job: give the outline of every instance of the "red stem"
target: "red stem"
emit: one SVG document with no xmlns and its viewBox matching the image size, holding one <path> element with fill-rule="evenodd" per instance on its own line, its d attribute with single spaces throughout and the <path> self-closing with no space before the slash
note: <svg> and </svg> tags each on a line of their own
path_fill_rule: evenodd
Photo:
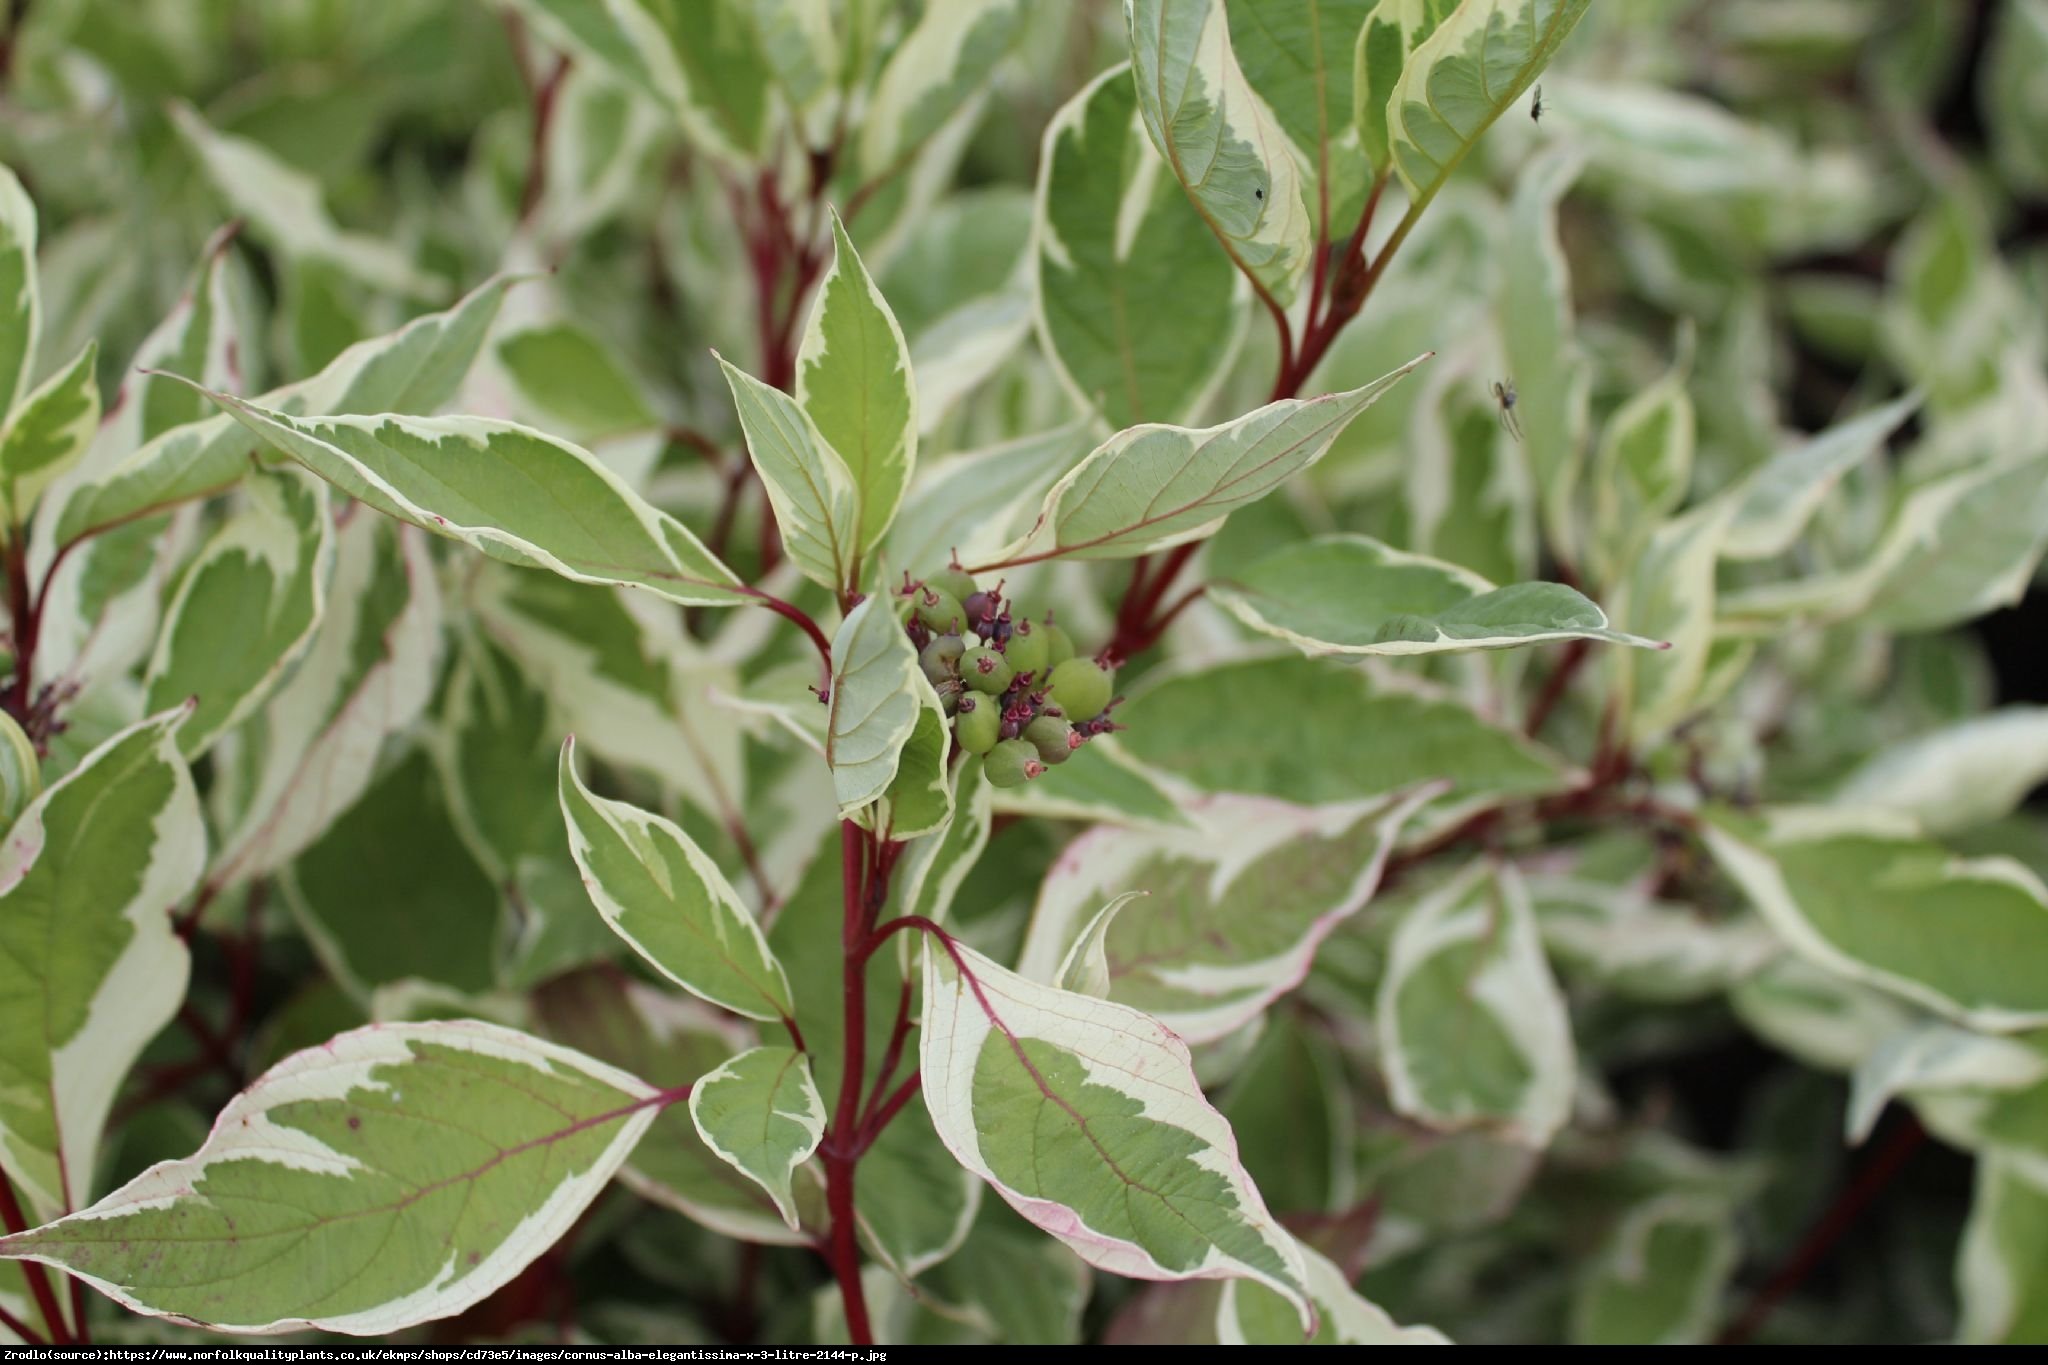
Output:
<svg viewBox="0 0 2048 1365">
<path fill-rule="evenodd" d="M 1590 653 L 1590 640 L 1576 639 L 1570 642 L 1547 678 L 1543 688 L 1531 706 L 1525 724 L 1525 733 L 1531 738 L 1535 738 L 1567 691 L 1571 682 Z"/>
<path fill-rule="evenodd" d="M 1783 1266 L 1756 1293 L 1739 1318 L 1721 1334 L 1718 1345 L 1747 1344 L 1763 1326 L 1781 1301 L 1797 1289 L 1850 1229 L 1869 1205 L 1886 1189 L 1924 1143 L 1928 1135 L 1918 1120 L 1909 1114 L 1881 1148 L 1871 1155 L 1848 1187 L 1837 1198 Z"/>
<path fill-rule="evenodd" d="M 48 1345 L 48 1340 L 0 1305 L 0 1326 L 4 1326 L 25 1343 L 32 1346 Z"/>
<path fill-rule="evenodd" d="M 57 1300 L 46 1266 L 39 1262 L 26 1260 L 18 1262 L 44 1320 L 51 1344 L 62 1345 L 73 1343 Z M 30 1226 L 16 1197 L 11 1183 L 4 1174 L 0 1174 L 0 1221 L 9 1235 L 26 1232 Z"/>
<path fill-rule="evenodd" d="M 870 871 L 875 849 L 873 836 L 853 820 L 841 821 L 842 865 L 842 929 L 844 1036 L 841 1081 L 835 1114 L 820 1149 L 826 1177 L 830 1232 L 826 1254 L 840 1290 L 851 1341 L 860 1346 L 872 1345 L 873 1335 L 861 1279 L 855 1208 L 855 1177 L 859 1154 L 852 1142 L 858 1130 L 858 1113 L 865 1076 L 866 1007 L 865 974 L 866 957 L 861 951 L 867 936 L 867 903 Z"/>
<path fill-rule="evenodd" d="M 522 189 L 517 220 L 523 224 L 531 217 L 545 191 L 549 173 L 548 137 L 560 89 L 571 65 L 570 58 L 565 54 L 558 58 L 550 74 L 534 90 L 534 107 L 528 167 Z"/>
</svg>

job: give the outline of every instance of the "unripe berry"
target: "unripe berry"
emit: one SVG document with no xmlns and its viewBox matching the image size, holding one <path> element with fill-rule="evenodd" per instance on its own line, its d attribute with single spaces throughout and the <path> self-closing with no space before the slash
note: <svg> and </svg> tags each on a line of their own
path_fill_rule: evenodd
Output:
<svg viewBox="0 0 2048 1365">
<path fill-rule="evenodd" d="M 957 677 L 959 662 L 965 650 L 965 643 L 959 635 L 937 635 L 920 651 L 920 664 L 927 678 L 936 686 L 949 679 Z"/>
<path fill-rule="evenodd" d="M 1036 626 L 1027 618 L 1016 622 L 1007 643 L 1005 656 L 1015 673 L 1032 673 L 1041 682 L 1050 663 L 1048 643 L 1044 629 Z"/>
<path fill-rule="evenodd" d="M 1047 651 L 1047 667 L 1054 667 L 1074 657 L 1076 652 L 1073 642 L 1064 629 L 1049 621 L 1035 628 L 1045 636 Z"/>
<path fill-rule="evenodd" d="M 932 631 L 943 634 L 961 632 L 966 628 L 967 618 L 964 610 L 957 599 L 950 594 L 927 586 L 918 593 L 916 614 L 919 620 Z"/>
<path fill-rule="evenodd" d="M 1085 720 L 1100 715 L 1113 696 L 1114 674 L 1091 659 L 1077 657 L 1053 666 L 1048 681 L 1048 696 L 1071 718 Z"/>
<path fill-rule="evenodd" d="M 1001 653 L 989 647 L 982 646 L 964 652 L 960 662 L 962 680 L 973 690 L 993 696 L 1000 695 L 1010 686 L 1014 672 Z"/>
<path fill-rule="evenodd" d="M 978 590 L 972 578 L 961 569 L 954 567 L 949 567 L 926 577 L 925 584 L 928 588 L 950 595 L 956 600 L 963 602 Z"/>
<path fill-rule="evenodd" d="M 950 676 L 934 683 L 934 688 L 946 715 L 953 715 L 965 693 L 964 684 L 956 677 Z"/>
<path fill-rule="evenodd" d="M 1001 710 L 992 700 L 963 696 L 960 700 L 955 725 L 955 733 L 962 749 L 969 753 L 979 755 L 986 754 L 995 747 L 1000 737 Z"/>
<path fill-rule="evenodd" d="M 1046 770 L 1032 745 L 1021 739 L 1003 740 L 989 752 L 983 769 L 989 780 L 996 787 L 1014 787 L 1036 778 Z"/>
<path fill-rule="evenodd" d="M 1041 715 L 1025 726 L 1021 737 L 1031 743 L 1042 761 L 1051 765 L 1064 763 L 1082 742 L 1066 720 L 1052 715 Z"/>
</svg>

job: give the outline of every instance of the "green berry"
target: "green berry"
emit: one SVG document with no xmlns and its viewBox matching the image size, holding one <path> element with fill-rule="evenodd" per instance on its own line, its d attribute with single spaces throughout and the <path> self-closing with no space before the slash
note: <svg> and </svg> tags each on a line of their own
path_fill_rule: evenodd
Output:
<svg viewBox="0 0 2048 1365">
<path fill-rule="evenodd" d="M 1042 714 L 1030 722 L 1023 730 L 1021 738 L 1032 744 L 1041 760 L 1050 765 L 1065 763 L 1078 743 L 1074 731 L 1067 721 L 1057 716 Z"/>
<path fill-rule="evenodd" d="M 1009 686 L 1013 677 L 1013 670 L 1000 652 L 985 645 L 964 652 L 960 662 L 960 671 L 964 682 L 973 690 L 993 696 L 1002 694 Z"/>
<path fill-rule="evenodd" d="M 949 676 L 941 681 L 935 682 L 934 687 L 946 715 L 954 715 L 965 692 L 964 686 L 958 678 Z"/>
<path fill-rule="evenodd" d="M 1049 667 L 1054 667 L 1074 657 L 1076 652 L 1073 642 L 1064 629 L 1047 621 L 1037 629 L 1045 636 L 1048 652 L 1047 663 Z"/>
<path fill-rule="evenodd" d="M 1001 719 L 1000 706 L 991 699 L 962 696 L 959 701 L 954 731 L 962 749 L 971 754 L 984 755 L 995 747 L 1000 737 Z"/>
<path fill-rule="evenodd" d="M 984 770 L 990 782 L 997 787 L 1014 787 L 1036 778 L 1045 771 L 1045 766 L 1032 745 L 1020 739 L 1010 739 L 995 745 L 986 758 Z"/>
<path fill-rule="evenodd" d="M 957 635 L 937 635 L 920 652 L 920 664 L 927 678 L 936 686 L 947 680 L 957 678 L 959 663 L 965 649 L 964 641 Z"/>
<path fill-rule="evenodd" d="M 978 590 L 972 578 L 958 567 L 949 567 L 927 577 L 925 584 L 927 588 L 946 594 L 962 602 Z"/>
<path fill-rule="evenodd" d="M 1044 628 L 1034 626 L 1028 618 L 1015 623 L 1012 633 L 1006 645 L 1005 657 L 1015 673 L 1031 673 L 1036 681 L 1042 682 L 1050 663 L 1048 642 Z"/>
<path fill-rule="evenodd" d="M 952 594 L 928 586 L 918 591 L 916 612 L 918 620 L 934 632 L 957 633 L 966 627 L 966 615 L 959 602 Z"/>
<path fill-rule="evenodd" d="M 1048 689 L 1050 697 L 1069 717 L 1085 720 L 1100 715 L 1113 696 L 1114 673 L 1088 658 L 1075 657 L 1054 666 L 1050 674 Z"/>
</svg>

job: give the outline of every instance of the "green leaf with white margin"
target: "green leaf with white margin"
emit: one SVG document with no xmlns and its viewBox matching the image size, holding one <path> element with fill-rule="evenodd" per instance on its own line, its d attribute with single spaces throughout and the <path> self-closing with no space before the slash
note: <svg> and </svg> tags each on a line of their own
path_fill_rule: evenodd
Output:
<svg viewBox="0 0 2048 1365">
<path fill-rule="evenodd" d="M 275 692 L 247 729 L 250 743 L 260 734 L 260 755 L 248 778 L 239 820 L 229 824 L 209 880 L 224 887 L 275 872 L 308 846 L 369 787 L 383 740 L 410 727 L 431 701 L 441 653 L 442 603 L 426 535 L 381 518 L 356 516 L 335 532 L 335 565 L 323 614 L 300 665 Z"/>
<path fill-rule="evenodd" d="M 40 329 L 40 302 L 36 256 L 38 223 L 35 207 L 12 170 L 0 163 L 0 424 L 4 422 L 32 381 Z"/>
<path fill-rule="evenodd" d="M 1971 1212 L 1963 1232 L 1955 1279 L 1961 1303 L 1957 1340 L 1965 1344 L 2037 1344 L 2048 1337 L 2048 1175 L 2038 1164 L 1992 1151 L 1979 1157 Z"/>
<path fill-rule="evenodd" d="M 1243 332 L 1236 273 L 1137 124 L 1135 91 L 1127 65 L 1101 74 L 1060 109 L 1045 131 L 1035 201 L 1034 241 L 1036 320 L 1042 346 L 1077 403 L 1119 429 L 1146 421 L 1184 421 L 1194 415 L 1212 393 Z"/>
<path fill-rule="evenodd" d="M 416 749 L 386 771 L 279 875 L 278 880 L 293 914 L 333 979 L 367 1005 L 376 989 L 415 979 L 471 995 L 485 993 L 498 983 L 496 946 L 505 938 L 500 890 L 463 841 L 439 773 L 426 752 Z"/>
<path fill-rule="evenodd" d="M 860 575 L 862 490 L 850 468 L 797 401 L 718 358 L 733 397 L 753 464 L 772 503 L 777 525 L 790 558 L 804 576 L 837 594 L 856 589 Z"/>
<path fill-rule="evenodd" d="M 1145 900 L 1125 907 L 1103 930 L 1110 1000 L 1145 1012 L 1193 1045 L 1233 1034 L 1302 982 L 1323 939 L 1368 903 L 1403 826 L 1441 787 L 1429 787 L 1373 802 L 1316 808 L 1241 796 L 1208 796 L 1187 803 L 1192 828 L 1156 831 L 1101 826 L 1071 843 L 1042 884 L 1019 962 L 1019 973 L 1036 982 L 1058 982 L 1105 900 L 1131 890 L 1150 893 Z"/>
<path fill-rule="evenodd" d="M 1028 436 L 930 464 L 907 498 L 884 544 L 882 581 L 893 581 L 903 569 L 919 579 L 958 555 L 963 565 L 994 557 L 1030 527 L 1031 517 L 1049 487 L 1088 454 L 1093 442 L 1079 421 L 1040 434 Z"/>
<path fill-rule="evenodd" d="M 1150 137 L 1225 250 L 1259 292 L 1281 308 L 1292 302 L 1313 255 L 1314 230 L 1304 203 L 1300 169 L 1283 130 L 1247 82 L 1233 51 L 1224 0 L 1125 0 L 1139 112 Z"/>
<path fill-rule="evenodd" d="M 969 757 L 959 766 L 959 787 L 951 819 L 935 836 L 919 840 L 905 850 L 891 881 L 896 887 L 901 914 L 919 916 L 944 924 L 954 901 L 986 847 L 991 833 L 995 787 L 981 779 L 977 761 Z"/>
<path fill-rule="evenodd" d="M 1679 1193 L 1654 1198 L 1628 1211 L 1611 1235 L 1608 1244 L 1578 1282 L 1572 1306 L 1571 1338 L 1582 1345 L 1681 1345 L 1709 1343 L 1720 1324 L 1721 1299 L 1740 1256 L 1728 1206 L 1708 1196 Z"/>
<path fill-rule="evenodd" d="M 1130 725 L 1116 740 L 1121 749 L 1153 770 L 1209 791 L 1262 795 L 1314 806 L 1370 798 L 1429 781 L 1449 780 L 1453 797 L 1556 792 L 1572 780 L 1562 759 L 1512 729 L 1489 722 L 1456 696 L 1373 678 L 1369 671 L 1291 654 L 1272 657 L 1190 662 L 1146 674 L 1119 713 Z M 1217 725 L 1217 716 L 1264 716 L 1257 726 Z M 1267 713 L 1272 697 L 1288 698 L 1284 713 Z"/>
<path fill-rule="evenodd" d="M 749 1027 L 697 999 L 633 980 L 620 981 L 615 971 L 594 968 L 553 978 L 532 994 L 535 1016 L 549 1037 L 666 1089 L 689 1085 L 753 1044 Z M 763 1188 L 707 1148 L 685 1106 L 674 1106 L 658 1116 L 620 1174 L 621 1181 L 644 1199 L 676 1212 L 723 1236 L 768 1245 L 798 1245 L 807 1239 L 789 1230 Z"/>
<path fill-rule="evenodd" d="M 420 316 L 390 334 L 353 345 L 314 376 L 265 393 L 260 404 L 281 412 L 341 414 L 431 412 L 449 400 L 473 362 L 496 317 L 513 277 L 500 275 L 486 281 L 446 311 Z M 187 500 L 207 496 L 232 486 L 249 470 L 249 453 L 261 447 L 233 418 L 218 415 L 165 430 L 114 467 L 72 492 L 56 527 L 56 543 L 64 544 Z M 153 380 L 153 387 L 172 384 L 166 377 Z"/>
<path fill-rule="evenodd" d="M 1942 835 L 1989 823 L 2015 811 L 2035 787 L 2048 779 L 2048 707 L 2012 706 L 1974 717 L 1880 750 L 1843 780 L 1830 799 L 1836 805 L 1888 811 L 1913 818 L 1929 834 Z"/>
<path fill-rule="evenodd" d="M 898 841 L 912 839 L 943 828 L 952 815 L 955 797 L 949 760 L 953 748 L 951 726 L 936 691 L 921 670 L 908 680 L 919 707 L 913 729 L 898 758 L 897 770 L 874 817 L 887 838 Z"/>
<path fill-rule="evenodd" d="M 1224 1345 L 1451 1345 L 1441 1331 L 1425 1326 L 1402 1328 L 1383 1310 L 1355 1291 L 1344 1271 L 1308 1244 L 1296 1240 L 1305 1267 L 1308 1292 L 1318 1314 L 1315 1332 L 1305 1335 L 1293 1305 L 1270 1289 L 1249 1280 L 1230 1280 L 1222 1286 L 1216 1322 L 1218 1341 Z"/>
<path fill-rule="evenodd" d="M 926 943 L 923 985 L 925 1012 L 919 1043 L 923 1097 L 942 1141 L 963 1166 L 991 1184 L 1016 1211 L 1100 1269 L 1134 1278 L 1169 1280 L 1247 1277 L 1269 1285 L 1295 1303 L 1304 1328 L 1313 1320 L 1302 1260 L 1292 1238 L 1272 1218 L 1239 1162 L 1231 1128 L 1201 1094 L 1186 1044 L 1169 1029 L 1139 1011 L 1032 982 L 963 945 Z"/>
<path fill-rule="evenodd" d="M 324 610 L 334 559 L 333 526 L 326 486 L 303 471 L 289 468 L 255 474 L 244 485 L 246 505 L 214 535 L 182 577 L 164 622 L 146 680 L 148 710 L 162 710 L 189 697 L 197 699 L 196 712 L 178 735 L 187 759 L 196 759 L 221 735 L 256 710 L 309 645 Z"/>
<path fill-rule="evenodd" d="M 41 762 L 33 743 L 17 721 L 4 712 L 0 712 L 0 827 L 11 826 L 27 806 L 41 791 Z"/>
<path fill-rule="evenodd" d="M 1853 1071 L 1887 1040 L 1925 1017 L 1892 995 L 1817 966 L 1802 956 L 1779 954 L 1776 959 L 1729 991 L 1728 1002 L 1743 1025 L 1772 1046 L 1816 1070 L 1846 1075 Z"/>
<path fill-rule="evenodd" d="M 862 122 L 858 165 L 869 179 L 886 174 L 906 160 L 979 90 L 984 88 L 995 65 L 1005 55 L 1022 24 L 1024 0 L 953 0 L 925 7 L 917 23 L 892 52 L 876 82 Z"/>
<path fill-rule="evenodd" d="M 614 931 L 667 978 L 695 995 L 749 1018 L 769 1022 L 794 1017 L 789 985 L 760 928 L 715 864 L 672 822 L 620 802 L 593 796 L 575 771 L 573 735 L 562 749 L 559 790 L 573 854 L 597 909 Z"/>
<path fill-rule="evenodd" d="M 1093 916 L 1073 938 L 1053 977 L 1053 984 L 1062 990 L 1091 997 L 1108 998 L 1115 984 L 1114 973 L 1107 954 L 1107 934 L 1119 911 L 1132 901 L 1150 895 L 1149 890 L 1123 892 L 1114 898 Z"/>
<path fill-rule="evenodd" d="M 843 621 L 833 639 L 831 693 L 828 712 L 825 754 L 843 819 L 889 791 L 897 777 L 903 754 L 922 718 L 928 714 L 927 695 L 933 690 L 918 666 L 917 652 L 898 618 L 894 599 L 885 594 L 862 601 Z"/>
<path fill-rule="evenodd" d="M 1592 367 L 1576 335 L 1570 267 L 1558 234 L 1558 205 L 1587 164 L 1583 151 L 1564 143 L 1537 152 L 1519 175 L 1496 251 L 1500 284 L 1498 326 L 1504 359 L 1518 386 L 1517 418 L 1522 428 L 1529 479 L 1536 490 L 1544 531 L 1552 547 L 1577 546 L 1576 497 L 1588 432 Z M 1382 10 L 1403 0 L 1384 0 Z"/>
<path fill-rule="evenodd" d="M 1457 6 L 1458 0 L 1380 0 L 1357 31 L 1353 59 L 1352 113 L 1365 155 L 1374 174 L 1390 171 L 1391 155 L 1388 132 L 1389 101 L 1411 54 Z"/>
<path fill-rule="evenodd" d="M 1611 581 L 1620 567 L 1630 564 L 1653 530 L 1684 502 L 1690 483 L 1697 436 L 1696 412 L 1686 384 L 1691 348 L 1690 333 L 1680 346 L 1681 356 L 1663 377 L 1630 397 L 1607 421 L 1595 456 L 1593 478 L 1596 535 L 1609 567 L 1601 581 Z"/>
<path fill-rule="evenodd" d="M 70 365 L 52 375 L 20 400 L 11 416 L 0 414 L 0 516 L 8 526 L 26 524 L 42 493 L 84 455 L 99 425 L 101 406 L 95 370 L 98 345 L 89 341 Z"/>
<path fill-rule="evenodd" d="M 732 685 L 733 669 L 708 659 L 687 637 L 667 604 L 640 592 L 599 587 L 490 565 L 471 579 L 470 604 L 489 635 L 552 700 L 564 723 L 595 756 L 611 764 L 651 774 L 670 790 L 720 822 L 730 819 L 746 791 L 741 735 L 703 701 L 710 688 Z M 801 694 L 812 713 L 823 712 L 813 695 Z M 815 665 L 804 676 L 815 681 Z"/>
<path fill-rule="evenodd" d="M 1227 13 L 1233 48 L 1245 78 L 1298 150 L 1306 175 L 1303 198 L 1317 221 L 1325 224 L 1329 234 L 1341 239 L 1359 218 L 1369 168 L 1361 156 L 1357 126 L 1353 118 L 1355 50 L 1374 0 L 1228 0 Z"/>
<path fill-rule="evenodd" d="M 840 58 L 838 43 L 833 29 L 831 0 L 748 0 L 761 54 L 792 109 L 800 112 L 809 108 L 835 83 Z"/>
<path fill-rule="evenodd" d="M 1634 631 L 1668 642 L 1666 652 L 1655 656 L 1617 655 L 1612 663 L 1619 676 L 1616 690 L 1629 718 L 1629 733 L 1641 740 L 1658 736 L 1684 720 L 1692 712 L 1708 679 L 1717 609 L 1716 570 L 1719 546 L 1735 502 L 1725 496 L 1700 505 L 1657 528 L 1624 581 L 1612 592 L 1616 618 Z"/>
<path fill-rule="evenodd" d="M 194 1156 L 154 1166 L 88 1210 L 0 1241 L 0 1255 L 59 1265 L 134 1311 L 243 1333 L 270 1334 L 308 1329 L 376 1337 L 460 1312 L 506 1283 L 573 1225 L 665 1105 L 682 1098 L 582 1055 L 495 1024 L 452 1022 L 368 1026 L 288 1057 L 229 1103 Z"/>
<path fill-rule="evenodd" d="M 993 808 L 1000 813 L 1118 825 L 1185 829 L 1190 826 L 1179 794 L 1166 786 L 1161 779 L 1116 740 L 1106 736 L 1090 740 L 1058 769 L 1057 777 L 993 791 Z"/>
<path fill-rule="evenodd" d="M 2016 0 L 1999 13 L 1985 70 L 1976 85 L 1977 100 L 1988 128 L 1995 161 L 2013 188 L 2038 196 L 2048 192 L 2048 100 L 2035 76 L 2048 64 L 2048 0 Z"/>
<path fill-rule="evenodd" d="M 1599 607 L 1574 589 L 1558 583 L 1534 582 L 1498 588 L 1479 576 L 1450 563 L 1399 551 L 1363 535 L 1323 536 L 1274 553 L 1241 571 L 1233 582 L 1211 584 L 1210 598 L 1250 628 L 1287 641 L 1309 655 L 1406 655 L 1513 647 L 1579 638 L 1657 649 L 1659 642 L 1613 630 Z"/>
<path fill-rule="evenodd" d="M 1918 835 L 1911 821 L 1877 812 L 1815 808 L 1784 808 L 1760 821 L 1716 811 L 1701 828 L 1708 849 L 1788 945 L 1820 965 L 1982 1030 L 2012 1032 L 2048 1024 L 2048 892 L 2036 875 L 2008 857 L 1962 859 Z"/>
<path fill-rule="evenodd" d="M 732 1058 L 693 1085 L 688 1110 L 701 1138 L 712 1151 L 765 1189 L 792 1232 L 800 1228 L 790 1183 L 794 1172 L 815 1152 L 825 1130 L 826 1111 L 804 1054 L 788 1046 L 758 1047 Z"/>
<path fill-rule="evenodd" d="M 221 393 L 209 395 L 252 432 L 349 495 L 386 514 L 520 567 L 544 568 L 575 581 L 637 587 L 682 605 L 733 606 L 748 600 L 743 586 L 680 521 L 648 503 L 599 460 L 582 449 L 517 424 L 473 417 L 336 416 L 298 419 Z"/>
<path fill-rule="evenodd" d="M 1489 126 L 1531 86 L 1588 8 L 1592 0 L 1466 0 L 1413 51 L 1388 99 L 1387 116 L 1391 160 L 1417 207 L 1428 204 Z"/>
<path fill-rule="evenodd" d="M 1766 558 L 1787 552 L 1843 477 L 1881 448 L 1920 406 L 1919 394 L 1910 394 L 1833 426 L 1811 438 L 1776 455 L 1746 478 L 1734 496 L 1740 499 L 1719 547 L 1723 558 L 1742 560 Z"/>
<path fill-rule="evenodd" d="M 2038 446 L 2030 457 L 1990 462 L 1965 476 L 1961 497 L 1951 502 L 1935 494 L 1943 506 L 1934 532 L 1905 542 L 1907 550 L 1890 568 L 1872 604 L 1872 625 L 1904 633 L 1944 629 L 2018 602 L 2029 589 L 2048 546 L 2048 448 Z"/>
<path fill-rule="evenodd" d="M 1206 429 L 1144 424 L 1121 432 L 1102 443 L 1048 491 L 1037 528 L 998 562 L 1004 565 L 1055 559 L 1125 559 L 1212 536 L 1232 511 L 1257 501 L 1324 456 L 1343 428 L 1431 353 L 1426 354 L 1361 388 L 1307 400 L 1283 399 L 1229 422 Z"/>
<path fill-rule="evenodd" d="M 409 254 L 380 238 L 341 229 L 327 212 L 319 182 L 251 140 L 215 130 L 190 106 L 181 102 L 171 104 L 172 121 L 198 157 L 209 180 L 237 217 L 247 220 L 254 234 L 293 263 L 315 262 L 333 266 L 369 288 L 421 299 L 438 300 L 448 292 L 442 281 L 416 268 Z"/>
<path fill-rule="evenodd" d="M 851 475 L 856 490 L 858 533 L 854 538 L 853 557 L 864 555 L 880 543 L 902 502 L 916 464 L 919 429 L 917 399 L 908 344 L 890 308 L 862 262 L 835 210 L 831 215 L 834 261 L 822 279 L 797 358 L 796 400 Z M 751 448 L 756 428 L 747 426 Z M 740 402 L 744 420 L 749 404 Z"/>
<path fill-rule="evenodd" d="M 1889 1036 L 1854 1069 L 1844 1126 L 1845 1141 L 1854 1145 L 1867 1141 L 1889 1103 L 1903 1096 L 1919 1105 L 1931 1097 L 1956 1092 L 1975 1097 L 1985 1093 L 2022 1091 L 2048 1079 L 2048 1055 L 2020 1039 L 1985 1034 L 1930 1020 Z M 1976 1147 L 1984 1140 L 1980 1134 L 1957 1146 Z"/>
<path fill-rule="evenodd" d="M 1568 1120 L 1576 1078 L 1575 1052 L 1566 1003 L 1544 956 L 1526 886 L 1513 867 L 1479 859 L 1407 912 L 1394 934 L 1376 1003 L 1376 1020 L 1391 1100 L 1396 1111 L 1437 1128 L 1489 1127 L 1540 1151 Z"/>
<path fill-rule="evenodd" d="M 89 1203 L 99 1137 L 113 1098 L 142 1049 L 175 1014 L 184 997 L 190 954 L 172 930 L 170 912 L 196 882 L 204 865 L 206 833 L 192 781 L 178 750 L 175 732 L 190 714 L 182 707 L 129 726 L 98 747 L 72 772 L 43 791 L 15 822 L 0 849 L 0 1034 L 0 1168 L 21 1187 L 38 1217 L 49 1218 Z"/>
</svg>

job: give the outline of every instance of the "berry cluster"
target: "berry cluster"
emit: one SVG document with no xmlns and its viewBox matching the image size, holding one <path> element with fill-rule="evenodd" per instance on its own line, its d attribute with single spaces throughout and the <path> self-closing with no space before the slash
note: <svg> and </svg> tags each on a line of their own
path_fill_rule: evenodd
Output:
<svg viewBox="0 0 2048 1365">
<path fill-rule="evenodd" d="M 1050 766 L 1065 762 L 1086 740 L 1118 728 L 1108 714 L 1120 698 L 1113 697 L 1114 670 L 1100 659 L 1077 656 L 1072 641 L 1047 611 L 1039 622 L 1013 614 L 1000 584 L 982 590 L 956 565 L 915 583 L 906 578 L 901 592 L 906 630 L 920 651 L 921 665 L 953 720 L 956 743 L 967 753 L 985 756 L 984 772 L 994 785 L 1008 788 L 1039 777 Z"/>
</svg>

